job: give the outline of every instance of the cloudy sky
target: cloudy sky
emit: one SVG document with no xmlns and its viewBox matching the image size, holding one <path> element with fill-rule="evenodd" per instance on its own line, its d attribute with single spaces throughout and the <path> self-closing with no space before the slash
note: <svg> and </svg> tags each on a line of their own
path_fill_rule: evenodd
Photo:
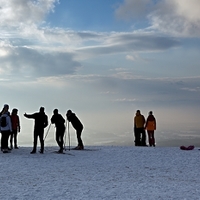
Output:
<svg viewBox="0 0 200 200">
<path fill-rule="evenodd" d="M 83 139 L 86 145 L 112 144 L 133 145 L 133 118 L 137 109 L 141 110 L 145 118 L 152 109 L 157 120 L 158 128 L 156 132 L 157 145 L 164 145 L 195 144 L 200 146 L 200 108 L 199 104 L 200 94 L 200 16 L 199 12 L 200 6 L 199 0 L 95 0 L 0 0 L 0 100 L 2 107 L 6 103 L 10 105 L 10 110 L 15 107 L 19 109 L 22 129 L 19 144 L 32 144 L 33 121 L 24 118 L 23 113 L 35 113 L 41 105 L 45 107 L 47 115 L 51 118 L 53 109 L 58 108 L 63 117 L 68 109 L 74 111 L 84 124 Z M 53 125 L 45 142 L 50 143 L 53 139 L 54 131 Z M 70 128 L 73 144 L 76 143 L 74 130 Z"/>
</svg>

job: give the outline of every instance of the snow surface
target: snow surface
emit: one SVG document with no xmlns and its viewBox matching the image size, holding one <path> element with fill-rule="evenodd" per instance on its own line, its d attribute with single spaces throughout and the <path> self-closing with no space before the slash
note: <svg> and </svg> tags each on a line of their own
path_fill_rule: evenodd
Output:
<svg viewBox="0 0 200 200">
<path fill-rule="evenodd" d="M 65 152 L 67 154 L 59 154 L 53 153 L 58 147 L 45 147 L 45 154 L 30 154 L 32 147 L 20 147 L 20 149 L 14 149 L 11 153 L 7 154 L 0 153 L 0 199 L 9 200 L 32 200 L 36 199 L 45 200 L 65 200 L 90 200 L 103 199 L 110 200 L 117 199 L 124 200 L 129 199 L 144 200 L 170 199 L 183 200 L 200 199 L 200 151 L 196 148 L 190 151 L 184 151 L 179 149 L 179 147 L 130 147 L 98 146 L 85 147 L 90 150 L 78 151 L 73 150 Z"/>
</svg>

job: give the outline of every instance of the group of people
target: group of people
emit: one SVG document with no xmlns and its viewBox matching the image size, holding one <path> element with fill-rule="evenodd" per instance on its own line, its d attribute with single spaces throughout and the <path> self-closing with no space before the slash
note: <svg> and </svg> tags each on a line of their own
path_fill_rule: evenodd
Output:
<svg viewBox="0 0 200 200">
<path fill-rule="evenodd" d="M 12 148 L 18 149 L 17 140 L 17 136 L 20 131 L 20 122 L 18 114 L 18 111 L 15 107 L 10 115 L 9 109 L 9 105 L 5 104 L 0 114 L 0 120 L 1 142 L 1 149 L 4 153 L 8 153 Z M 147 146 L 146 141 L 146 132 L 147 130 L 149 146 L 155 146 L 155 141 L 154 132 L 156 129 L 156 120 L 152 111 L 150 111 L 146 121 L 144 117 L 138 109 L 134 118 L 134 126 L 135 146 Z M 31 114 L 24 114 L 24 117 L 35 120 L 34 126 L 33 141 L 33 150 L 29 153 L 33 154 L 36 153 L 37 147 L 37 141 L 39 137 L 41 147 L 39 152 L 43 154 L 44 152 L 44 130 L 48 125 L 48 117 L 45 113 L 45 108 L 41 106 L 38 112 Z M 58 153 L 63 153 L 64 147 L 64 136 L 66 127 L 65 124 L 65 120 L 61 114 L 59 114 L 58 109 L 53 109 L 53 115 L 51 118 L 51 124 L 55 124 L 56 130 L 56 134 L 55 138 L 57 143 L 59 147 Z M 83 129 L 83 125 L 76 115 L 69 109 L 66 114 L 66 118 L 72 125 L 76 131 L 78 144 L 75 148 L 77 150 L 83 150 L 84 148 L 83 142 L 81 136 Z M 10 136 L 10 147 L 8 146 L 9 140 Z M 14 140 L 14 146 L 13 143 L 13 138 Z"/>
<path fill-rule="evenodd" d="M 26 114 L 25 112 L 24 116 L 27 118 L 33 119 L 35 120 L 34 131 L 34 135 L 33 150 L 29 153 L 34 154 L 36 153 L 38 136 L 39 137 L 41 148 L 39 152 L 42 154 L 44 153 L 44 130 L 48 125 L 48 117 L 45 113 L 44 111 L 44 107 L 40 107 L 39 112 L 38 112 L 31 114 Z M 63 140 L 65 132 L 66 127 L 65 124 L 65 120 L 61 114 L 59 114 L 58 109 L 54 109 L 53 114 L 51 118 L 51 124 L 55 124 L 56 130 L 56 141 L 59 147 L 58 153 L 63 153 L 64 147 L 64 140 Z M 84 146 L 81 138 L 81 134 L 83 129 L 83 125 L 76 115 L 75 113 L 74 113 L 70 110 L 68 110 L 66 114 L 67 119 L 72 125 L 76 131 L 78 143 L 77 147 L 74 148 L 77 150 L 83 150 Z"/>
<path fill-rule="evenodd" d="M 156 120 L 154 116 L 152 111 L 150 111 L 148 116 L 146 121 L 145 118 L 141 113 L 140 110 L 137 110 L 134 119 L 134 130 L 135 142 L 135 146 L 147 146 L 146 141 L 146 132 L 147 130 L 149 146 L 154 146 L 155 148 L 155 141 L 154 132 L 156 129 Z"/>
<path fill-rule="evenodd" d="M 20 133 L 20 122 L 18 114 L 18 111 L 15 107 L 12 111 L 11 116 L 9 110 L 9 105 L 5 104 L 1 112 L 0 113 L 0 122 L 1 140 L 1 151 L 3 151 L 3 153 L 7 153 L 10 151 L 8 150 L 14 149 L 12 148 L 18 149 L 17 140 L 17 135 L 19 131 Z M 9 139 L 10 137 L 10 147 L 8 147 Z M 13 138 L 14 140 L 14 146 L 13 143 Z"/>
<path fill-rule="evenodd" d="M 19 117 L 17 114 L 18 110 L 17 109 L 13 109 L 11 116 L 9 112 L 9 107 L 6 103 L 3 108 L 2 112 L 0 114 L 0 120 L 1 142 L 1 149 L 4 153 L 8 153 L 13 147 L 13 137 L 14 139 L 14 148 L 18 149 L 17 142 L 17 133 L 20 132 L 20 124 Z M 44 153 L 44 130 L 48 125 L 48 117 L 45 113 L 45 111 L 44 107 L 40 107 L 39 112 L 33 113 L 34 114 L 30 114 L 24 113 L 24 117 L 35 120 L 34 126 L 33 141 L 33 148 L 31 152 L 29 153 L 33 154 L 36 153 L 37 147 L 37 143 L 38 137 L 40 142 L 40 147 L 41 147 L 39 152 L 42 154 Z M 51 118 L 51 124 L 55 124 L 56 130 L 56 141 L 59 147 L 58 153 L 63 153 L 64 147 L 64 140 L 63 140 L 65 132 L 66 127 L 65 126 L 65 120 L 61 114 L 59 114 L 58 109 L 54 109 L 53 114 Z M 83 125 L 76 115 L 75 113 L 74 113 L 70 110 L 68 110 L 66 114 L 67 119 L 72 125 L 76 131 L 77 136 L 78 144 L 74 149 L 79 150 L 83 150 L 84 148 L 83 142 L 81 138 L 81 136 L 83 129 Z M 10 147 L 8 147 L 8 140 L 10 136 Z"/>
</svg>

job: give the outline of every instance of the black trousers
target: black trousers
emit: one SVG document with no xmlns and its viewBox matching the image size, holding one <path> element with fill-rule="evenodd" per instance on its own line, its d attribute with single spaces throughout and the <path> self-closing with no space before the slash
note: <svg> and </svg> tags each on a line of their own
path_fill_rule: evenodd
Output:
<svg viewBox="0 0 200 200">
<path fill-rule="evenodd" d="M 8 140 L 10 135 L 10 131 L 9 130 L 7 131 L 1 131 L 1 149 L 3 150 L 4 149 L 8 149 Z"/>
<path fill-rule="evenodd" d="M 144 128 L 135 128 L 135 146 L 146 146 L 146 133 Z"/>
<path fill-rule="evenodd" d="M 33 151 L 36 151 L 37 147 L 37 143 L 38 137 L 39 137 L 41 148 L 41 152 L 45 151 L 44 150 L 44 138 L 43 140 L 44 133 L 44 129 L 40 130 L 34 130 L 34 138 L 33 147 Z"/>
<path fill-rule="evenodd" d="M 63 143 L 64 145 L 63 139 L 65 131 L 65 126 L 63 127 L 57 127 L 56 130 L 56 141 L 58 145 L 60 148 L 60 150 L 63 150 L 63 145 L 64 147 Z"/>
<path fill-rule="evenodd" d="M 78 128 L 80 129 L 76 129 L 77 138 L 78 142 L 78 146 L 79 146 L 83 147 L 83 143 L 81 137 L 81 135 L 83 128 Z"/>
<path fill-rule="evenodd" d="M 17 147 L 17 136 L 18 134 L 17 130 L 13 130 L 10 135 L 10 144 L 12 148 L 13 144 L 13 137 L 14 139 L 14 146 Z"/>
</svg>

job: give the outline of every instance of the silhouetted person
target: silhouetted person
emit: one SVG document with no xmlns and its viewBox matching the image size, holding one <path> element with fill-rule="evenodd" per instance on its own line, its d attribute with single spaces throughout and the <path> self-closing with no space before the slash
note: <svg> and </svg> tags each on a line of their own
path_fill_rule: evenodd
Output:
<svg viewBox="0 0 200 200">
<path fill-rule="evenodd" d="M 55 124 L 56 130 L 56 141 L 58 145 L 60 148 L 61 149 L 57 152 L 59 153 L 63 153 L 63 143 L 64 145 L 63 139 L 65 131 L 65 127 L 64 122 L 65 124 L 65 119 L 63 118 L 61 114 L 58 113 L 58 109 L 54 109 L 53 113 L 54 113 L 51 119 L 51 123 L 54 124 Z"/>
<path fill-rule="evenodd" d="M 10 134 L 12 131 L 12 126 L 10 116 L 10 114 L 8 110 L 9 110 L 9 106 L 6 104 L 5 103 L 3 110 L 1 111 L 0 124 L 0 129 L 2 137 L 1 138 L 1 149 L 3 152 L 4 153 L 9 153 L 8 143 L 8 139 L 10 135 Z"/>
<path fill-rule="evenodd" d="M 147 131 L 148 135 L 149 144 L 150 146 L 154 146 L 155 148 L 155 141 L 154 132 L 156 129 L 156 120 L 154 116 L 152 110 L 151 112 L 150 110 L 149 115 L 147 119 L 145 127 Z"/>
<path fill-rule="evenodd" d="M 68 110 L 66 116 L 68 121 L 71 122 L 72 125 L 76 131 L 78 143 L 78 146 L 73 149 L 79 150 L 83 150 L 84 148 L 84 146 L 81 138 L 81 134 L 83 129 L 83 125 L 82 124 L 76 115 L 70 110 Z"/>
<path fill-rule="evenodd" d="M 39 135 L 39 138 L 41 146 L 40 153 L 43 153 L 44 151 L 44 138 L 43 140 L 44 132 L 44 127 L 45 129 L 48 125 L 48 118 L 44 111 L 44 107 L 41 107 L 39 111 L 39 112 L 32 114 L 26 114 L 25 112 L 24 116 L 27 118 L 31 118 L 35 120 L 34 129 L 34 141 L 33 150 L 29 153 L 33 154 L 36 153 L 37 145 L 37 141 Z"/>
<path fill-rule="evenodd" d="M 18 114 L 18 111 L 15 107 L 12 111 L 11 115 L 12 131 L 10 135 L 10 148 L 13 149 L 13 137 L 14 139 L 14 148 L 17 149 L 18 149 L 17 140 L 17 136 L 19 131 L 20 133 L 20 122 Z"/>
<path fill-rule="evenodd" d="M 146 135 L 144 126 L 145 124 L 145 119 L 143 115 L 141 115 L 140 110 L 137 110 L 136 114 L 134 118 L 134 124 L 135 140 L 135 146 L 146 146 Z"/>
</svg>

